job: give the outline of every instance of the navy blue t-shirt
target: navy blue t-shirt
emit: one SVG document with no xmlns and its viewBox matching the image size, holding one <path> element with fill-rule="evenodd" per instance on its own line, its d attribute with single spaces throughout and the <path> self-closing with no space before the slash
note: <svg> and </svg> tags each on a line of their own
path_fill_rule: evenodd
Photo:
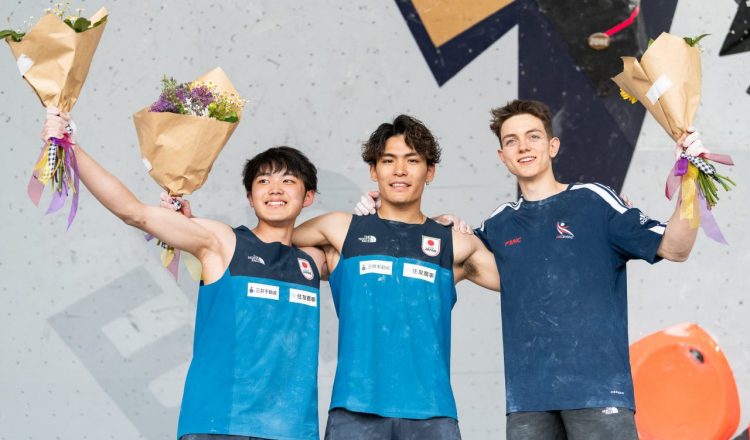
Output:
<svg viewBox="0 0 750 440">
<path fill-rule="evenodd" d="M 666 225 L 650 219 L 637 209 L 629 209 L 609 187 L 594 183 L 569 185 L 565 191 L 543 200 L 530 202 L 523 199 L 500 206 L 476 232 L 494 254 L 501 276 L 501 303 L 504 347 L 507 412 L 561 410 L 613 406 L 634 409 L 633 387 L 630 368 L 627 323 L 627 289 L 626 262 L 631 259 L 642 259 L 652 263 L 661 259 L 656 255 Z"/>
</svg>

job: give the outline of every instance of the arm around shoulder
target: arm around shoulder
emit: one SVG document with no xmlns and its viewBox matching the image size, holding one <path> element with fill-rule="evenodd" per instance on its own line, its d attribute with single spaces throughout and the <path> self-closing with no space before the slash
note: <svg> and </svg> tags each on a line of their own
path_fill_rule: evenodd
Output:
<svg viewBox="0 0 750 440">
<path fill-rule="evenodd" d="M 342 247 L 350 224 L 352 220 L 352 214 L 344 212 L 331 212 L 308 220 L 295 228 L 292 238 L 293 244 L 299 247 L 305 247 L 312 246 L 317 247 L 328 246 L 332 246 L 339 252 Z"/>
<path fill-rule="evenodd" d="M 497 292 L 500 292 L 500 276 L 494 255 L 482 242 L 476 235 L 469 235 L 453 230 L 454 256 L 454 274 L 456 282 L 466 279 L 478 285 Z"/>
</svg>

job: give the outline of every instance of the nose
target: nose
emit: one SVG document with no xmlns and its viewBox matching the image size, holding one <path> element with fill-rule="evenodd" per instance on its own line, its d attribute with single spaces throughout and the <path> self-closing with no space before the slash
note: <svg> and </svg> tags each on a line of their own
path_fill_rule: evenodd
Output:
<svg viewBox="0 0 750 440">
<path fill-rule="evenodd" d="M 523 139 L 519 141 L 519 152 L 526 152 L 530 150 L 531 150 L 531 146 L 529 142 L 527 140 Z"/>
<path fill-rule="evenodd" d="M 276 182 L 275 182 L 271 184 L 269 191 L 270 194 L 282 194 L 283 192 L 283 187 L 280 183 Z"/>
<path fill-rule="evenodd" d="M 398 160 L 396 161 L 395 161 L 393 173 L 397 176 L 405 176 L 407 173 L 406 161 Z"/>
</svg>

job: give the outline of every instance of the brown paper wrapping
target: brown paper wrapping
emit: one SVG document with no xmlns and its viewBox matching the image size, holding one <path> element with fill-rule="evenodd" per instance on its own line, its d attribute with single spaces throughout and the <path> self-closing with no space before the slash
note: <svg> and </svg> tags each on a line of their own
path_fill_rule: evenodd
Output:
<svg viewBox="0 0 750 440">
<path fill-rule="evenodd" d="M 14 42 L 9 36 L 6 39 L 17 61 L 22 54 L 30 58 L 33 63 L 23 76 L 35 91 L 44 106 L 54 105 L 65 112 L 69 112 L 75 104 L 88 73 L 94 53 L 97 47 L 107 22 L 78 34 L 54 14 L 45 14 L 19 42 Z M 93 24 L 108 14 L 106 9 L 102 8 L 89 19 Z"/>
<path fill-rule="evenodd" d="M 150 112 L 148 106 L 133 115 L 142 157 L 150 163 L 151 168 L 149 172 L 153 179 L 171 195 L 176 196 L 188 195 L 201 187 L 205 182 L 215 160 L 236 128 L 239 122 L 234 123 L 224 122 L 211 118 L 169 113 Z M 221 68 L 217 68 L 195 80 L 214 83 L 221 92 L 237 94 L 236 90 Z"/>
<path fill-rule="evenodd" d="M 632 57 L 622 57 L 624 66 L 622 72 L 612 79 L 624 91 L 639 100 L 673 139 L 677 140 L 692 124 L 700 101 L 701 85 L 701 72 L 700 49 L 686 43 L 683 38 L 666 33 L 662 33 L 645 52 L 640 61 Z M 662 75 L 666 75 L 673 84 L 653 104 L 647 95 L 649 90 Z"/>
</svg>

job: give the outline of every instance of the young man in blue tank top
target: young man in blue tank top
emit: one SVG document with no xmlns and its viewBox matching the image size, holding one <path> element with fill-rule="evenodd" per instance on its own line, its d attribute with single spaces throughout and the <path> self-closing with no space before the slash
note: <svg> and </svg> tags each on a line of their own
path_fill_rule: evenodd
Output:
<svg viewBox="0 0 750 440">
<path fill-rule="evenodd" d="M 338 360 L 325 439 L 338 440 L 460 439 L 456 409 L 450 381 L 451 310 L 456 300 L 455 284 L 465 278 L 495 291 L 499 286 L 499 277 L 493 256 L 475 235 L 459 233 L 428 218 L 420 211 L 424 187 L 433 180 L 441 152 L 436 139 L 420 121 L 401 114 L 391 123 L 382 123 L 363 146 L 362 157 L 369 164 L 372 181 L 377 182 L 383 201 L 376 215 L 358 218 L 343 212 L 334 212 L 307 221 L 295 230 L 293 242 L 301 246 L 326 246 L 333 298 L 339 319 Z"/>
<path fill-rule="evenodd" d="M 317 184 L 316 169 L 302 153 L 290 147 L 271 148 L 249 160 L 244 168 L 243 180 L 248 200 L 258 219 L 258 224 L 251 230 L 244 226 L 234 228 L 217 221 L 188 217 L 174 211 L 141 203 L 122 183 L 98 164 L 78 145 L 76 151 L 81 180 L 101 203 L 123 221 L 197 257 L 202 265 L 202 281 L 198 297 L 193 354 L 185 385 L 177 435 L 180 440 L 267 439 L 314 440 L 319 438 L 317 388 L 319 321 L 319 281 L 326 260 L 323 252 L 313 248 L 300 249 L 292 246 L 291 239 L 295 222 L 302 209 L 313 202 Z M 70 117 L 51 112 L 43 131 L 42 138 L 61 137 Z"/>
<path fill-rule="evenodd" d="M 551 162 L 558 153 L 561 141 L 553 135 L 550 109 L 540 102 L 517 100 L 493 110 L 491 129 L 500 141 L 499 158 L 517 179 L 522 195 L 518 201 L 501 205 L 476 232 L 493 253 L 503 271 L 501 300 L 506 386 L 507 440 L 558 439 L 637 439 L 634 417 L 634 401 L 628 349 L 626 261 L 640 259 L 653 263 L 663 259 L 682 261 L 688 258 L 696 238 L 697 229 L 690 228 L 688 220 L 680 220 L 678 203 L 668 224 L 662 224 L 627 206 L 612 189 L 600 184 L 567 184 L 556 181 Z M 684 135 L 677 144 L 681 148 L 700 140 L 696 132 L 688 138 Z"/>
</svg>

